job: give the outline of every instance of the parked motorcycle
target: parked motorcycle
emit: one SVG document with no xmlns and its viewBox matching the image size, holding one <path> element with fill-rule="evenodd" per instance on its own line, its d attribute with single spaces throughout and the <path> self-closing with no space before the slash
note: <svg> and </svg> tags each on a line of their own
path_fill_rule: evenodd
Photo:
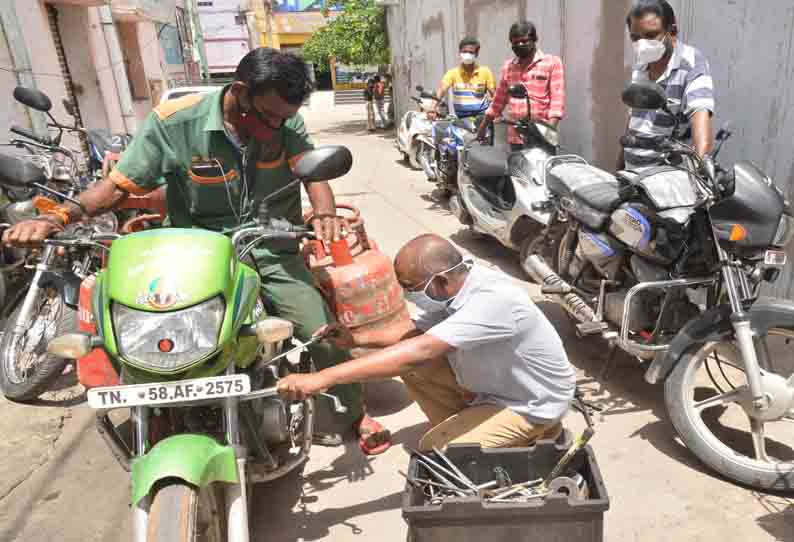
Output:
<svg viewBox="0 0 794 542">
<path fill-rule="evenodd" d="M 792 210 L 773 181 L 752 163 L 741 161 L 725 172 L 713 161 L 730 133 L 721 129 L 714 157 L 701 158 L 692 147 L 676 140 L 623 137 L 624 146 L 655 149 L 665 155 L 665 165 L 613 176 L 572 155 L 550 159 L 547 179 L 553 218 L 537 245 L 555 244 L 557 255 L 551 262 L 535 252 L 521 263 L 550 296 L 578 321 L 577 330 L 581 336 L 597 335 L 607 339 L 613 347 L 637 357 L 646 367 L 645 379 L 650 383 L 665 382 L 665 403 L 671 420 L 682 441 L 702 462 L 729 479 L 760 489 L 789 490 L 794 486 L 794 445 L 790 428 L 794 418 L 794 362 L 790 344 L 794 336 L 794 302 L 758 297 L 762 285 L 776 281 L 788 257 L 784 249 L 794 237 Z M 664 89 L 652 82 L 636 82 L 626 89 L 622 99 L 630 108 L 669 111 Z"/>
<path fill-rule="evenodd" d="M 0 346 L 0 388 L 8 399 L 19 401 L 33 400 L 47 389 L 62 372 L 69 360 L 50 355 L 46 351 L 47 342 L 60 333 L 72 331 L 76 328 L 77 297 L 80 283 L 98 264 L 96 254 L 90 251 L 68 251 L 61 254 L 49 246 L 36 254 L 22 251 L 19 267 L 29 265 L 33 271 L 29 276 L 31 282 L 20 283 L 17 292 L 21 299 L 21 304 L 12 299 L 8 306 L 14 310 L 5 321 Z M 9 190 L 21 191 L 32 205 L 31 214 L 35 215 L 35 209 L 45 211 L 57 201 L 67 201 L 81 205 L 74 197 L 87 186 L 88 180 L 79 175 L 75 153 L 61 145 L 63 133 L 80 129 L 59 124 L 49 113 L 52 105 L 50 99 L 39 91 L 18 86 L 14 92 L 15 99 L 27 106 L 50 115 L 51 125 L 59 130 L 55 137 L 41 137 L 15 125 L 11 130 L 25 139 L 12 140 L 12 144 L 36 150 L 36 154 L 24 157 L 0 154 L 0 184 Z M 107 213 L 81 224 L 70 226 L 70 229 L 83 228 L 99 232 L 114 232 L 119 226 L 114 213 Z M 32 217 L 28 214 L 11 223 Z"/>
<path fill-rule="evenodd" d="M 432 129 L 432 121 L 427 114 L 435 110 L 434 97 L 424 92 L 423 86 L 417 86 L 416 89 L 420 96 L 411 96 L 410 98 L 417 103 L 418 111 L 409 111 L 404 114 L 398 129 L 395 146 L 412 168 L 418 170 L 422 169 L 419 157 L 422 152 L 427 152 L 424 146 L 429 144 L 423 141 L 422 136 L 430 136 Z"/>
<path fill-rule="evenodd" d="M 428 140 L 427 136 L 422 136 L 422 140 L 426 146 L 418 156 L 429 181 L 434 182 L 444 196 L 449 196 L 458 192 L 458 168 L 459 156 L 465 147 L 476 141 L 481 114 L 485 112 L 490 104 L 486 102 L 479 113 L 463 118 L 449 115 L 434 122 L 432 128 L 432 139 Z M 428 147 L 432 148 L 432 154 L 427 151 Z"/>
<path fill-rule="evenodd" d="M 492 146 L 471 141 L 460 153 L 461 165 L 458 169 L 458 192 L 450 200 L 450 208 L 461 224 L 469 226 L 476 231 L 494 237 L 506 247 L 520 251 L 523 259 L 532 243 L 549 223 L 552 211 L 547 202 L 545 171 L 547 162 L 558 153 L 559 138 L 558 131 L 553 127 L 541 121 L 529 118 L 516 121 L 502 121 L 516 128 L 523 140 L 523 148 L 512 153 L 506 141 L 495 141 Z M 511 86 L 509 93 L 513 98 L 530 100 L 525 87 L 519 84 Z"/>
<path fill-rule="evenodd" d="M 253 248 L 265 243 L 314 237 L 310 228 L 272 219 L 268 223 L 250 222 L 220 233 L 205 230 L 164 228 L 127 235 L 111 243 L 106 268 L 98 273 L 92 295 L 97 334 L 66 334 L 50 342 L 49 351 L 55 355 L 81 358 L 96 348 L 104 350 L 122 385 L 89 389 L 87 403 L 97 410 L 97 428 L 124 468 L 131 471 L 134 540 L 154 542 L 209 540 L 247 541 L 250 484 L 267 482 L 285 475 L 306 462 L 313 434 L 314 400 L 281 401 L 275 391 L 278 379 L 288 374 L 315 370 L 309 354 L 304 351 L 296 361 L 283 348 L 292 338 L 292 323 L 265 315 L 266 300 L 260 301 L 260 275 L 245 263 Z M 352 164 L 352 154 L 344 147 L 326 147 L 307 152 L 295 168 L 296 183 L 332 180 L 346 174 Z M 77 237 L 60 234 L 47 242 L 47 246 L 83 246 L 112 236 Z M 131 438 L 116 424 L 118 410 L 130 410 Z M 337 398 L 333 398 L 337 411 L 345 411 Z"/>
</svg>

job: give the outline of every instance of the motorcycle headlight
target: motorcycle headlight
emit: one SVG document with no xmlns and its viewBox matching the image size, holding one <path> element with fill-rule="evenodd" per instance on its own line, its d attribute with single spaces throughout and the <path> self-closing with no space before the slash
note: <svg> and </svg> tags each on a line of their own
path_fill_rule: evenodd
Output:
<svg viewBox="0 0 794 542">
<path fill-rule="evenodd" d="M 787 247 L 794 239 L 794 218 L 783 214 L 780 221 L 777 232 L 772 243 L 773 246 L 780 247 Z"/>
<path fill-rule="evenodd" d="M 130 363 L 145 369 L 166 373 L 177 372 L 210 355 L 217 347 L 219 334 L 225 312 L 224 300 L 219 296 L 208 301 L 188 308 L 166 313 L 155 313 L 137 310 L 115 303 L 112 310 L 114 329 L 120 354 Z"/>
</svg>

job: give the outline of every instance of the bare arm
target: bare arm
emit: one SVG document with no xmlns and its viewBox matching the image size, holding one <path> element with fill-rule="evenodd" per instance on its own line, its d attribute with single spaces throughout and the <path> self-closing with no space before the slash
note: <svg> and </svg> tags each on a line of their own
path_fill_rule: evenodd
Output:
<svg viewBox="0 0 794 542">
<path fill-rule="evenodd" d="M 452 351 L 453 347 L 431 335 L 424 334 L 417 337 L 403 341 L 393 346 L 361 358 L 340 364 L 313 374 L 294 374 L 280 380 L 278 386 L 279 393 L 284 397 L 296 400 L 325 391 L 334 385 L 393 377 L 403 374 L 424 363 L 428 363 Z"/>
<path fill-rule="evenodd" d="M 401 341 L 421 335 L 423 332 L 417 329 L 413 321 L 409 320 L 382 329 L 378 329 L 367 331 L 355 332 L 353 335 L 355 346 L 377 348 L 383 348 L 391 346 Z"/>
<path fill-rule="evenodd" d="M 711 112 L 705 110 L 701 110 L 694 113 L 691 118 L 693 144 L 696 150 L 701 157 L 707 155 L 712 151 L 714 139 L 713 136 L 712 117 Z"/>
<path fill-rule="evenodd" d="M 23 221 L 6 230 L 3 235 L 3 244 L 19 246 L 35 246 L 54 233 L 61 230 L 66 224 L 75 222 L 84 218 L 84 214 L 80 207 L 69 202 L 56 208 L 57 212 L 43 215 L 36 219 Z M 101 214 L 111 209 L 127 197 L 128 193 L 121 189 L 111 180 L 106 178 L 100 181 L 83 192 L 77 198 L 85 209 L 89 217 Z"/>
<path fill-rule="evenodd" d="M 314 217 L 312 224 L 317 238 L 327 242 L 339 240 L 341 236 L 342 222 L 336 216 L 336 207 L 334 195 L 328 182 L 313 182 L 304 184 L 306 191 L 314 212 Z"/>
</svg>

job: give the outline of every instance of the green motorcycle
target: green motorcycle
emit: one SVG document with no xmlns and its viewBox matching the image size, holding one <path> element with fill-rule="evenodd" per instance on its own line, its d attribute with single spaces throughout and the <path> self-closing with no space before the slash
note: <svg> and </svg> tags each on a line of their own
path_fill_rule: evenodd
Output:
<svg viewBox="0 0 794 542">
<path fill-rule="evenodd" d="M 91 299 L 97 334 L 65 334 L 51 341 L 47 350 L 62 357 L 79 358 L 102 348 L 121 377 L 122 385 L 89 389 L 87 403 L 97 410 L 97 428 L 122 466 L 131 472 L 134 540 L 138 542 L 217 541 L 248 542 L 248 486 L 280 478 L 306 462 L 312 441 L 314 406 L 312 399 L 287 403 L 279 399 L 275 386 L 280 378 L 290 373 L 314 371 L 305 343 L 290 349 L 293 325 L 288 321 L 267 316 L 260 298 L 260 276 L 243 261 L 252 249 L 266 242 L 314 237 L 307 228 L 272 219 L 267 224 L 249 223 L 223 233 L 194 229 L 165 228 L 136 233 L 112 240 L 106 266 L 98 275 Z M 347 148 L 335 146 L 308 151 L 295 168 L 296 183 L 331 180 L 348 173 L 353 159 Z M 61 235 L 47 241 L 48 245 L 69 247 L 93 245 L 108 238 L 68 238 Z M 336 397 L 331 398 L 337 412 L 345 410 Z M 288 353 L 303 350 L 297 360 Z"/>
</svg>

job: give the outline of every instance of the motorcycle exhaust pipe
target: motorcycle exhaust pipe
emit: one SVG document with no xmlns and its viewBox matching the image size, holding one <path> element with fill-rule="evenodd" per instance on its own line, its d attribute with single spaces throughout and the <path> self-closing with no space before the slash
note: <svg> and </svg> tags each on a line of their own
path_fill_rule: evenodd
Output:
<svg viewBox="0 0 794 542">
<path fill-rule="evenodd" d="M 593 310 L 580 296 L 573 292 L 573 288 L 547 265 L 543 257 L 535 254 L 528 257 L 525 261 L 525 269 L 536 282 L 542 285 L 541 292 L 560 296 L 560 305 L 575 318 L 582 323 L 596 321 L 596 316 Z"/>
</svg>

